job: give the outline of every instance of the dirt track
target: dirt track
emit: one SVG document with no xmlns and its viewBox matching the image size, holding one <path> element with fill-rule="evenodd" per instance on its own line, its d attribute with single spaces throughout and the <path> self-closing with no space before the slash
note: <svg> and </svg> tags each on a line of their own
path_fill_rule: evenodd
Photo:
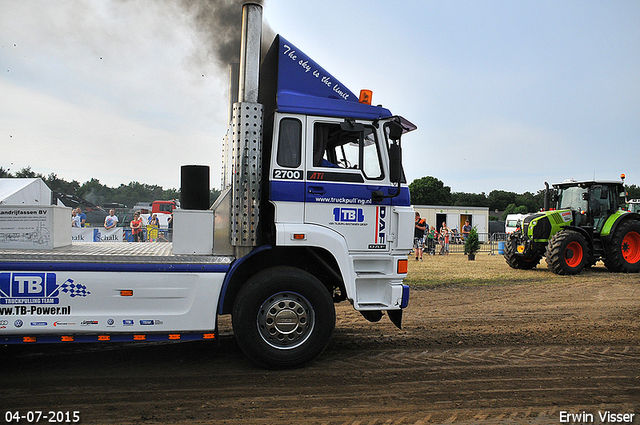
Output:
<svg viewBox="0 0 640 425">
<path fill-rule="evenodd" d="M 620 275 L 619 283 L 578 283 L 573 279 L 551 284 L 514 284 L 495 286 L 454 286 L 429 289 L 413 288 L 410 305 L 405 313 L 403 330 L 398 330 L 386 319 L 371 325 L 347 305 L 338 305 L 338 324 L 330 346 L 320 358 L 304 369 L 280 372 L 258 369 L 246 359 L 230 336 L 220 337 L 219 344 L 211 342 L 133 345 L 0 346 L 3 372 L 0 379 L 0 424 L 7 410 L 80 411 L 81 423 L 135 424 L 144 423 L 309 424 L 545 423 L 561 424 L 561 414 L 593 414 L 593 423 L 600 423 L 599 413 L 634 414 L 632 423 L 640 424 L 640 276 Z"/>
</svg>

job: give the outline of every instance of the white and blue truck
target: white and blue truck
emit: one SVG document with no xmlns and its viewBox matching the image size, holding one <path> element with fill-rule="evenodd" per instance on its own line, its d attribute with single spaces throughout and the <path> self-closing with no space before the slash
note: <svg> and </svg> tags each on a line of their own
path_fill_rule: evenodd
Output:
<svg viewBox="0 0 640 425">
<path fill-rule="evenodd" d="M 267 368 L 296 368 L 316 358 L 327 347 L 335 326 L 335 302 L 347 301 L 369 321 L 379 321 L 385 313 L 400 328 L 403 308 L 408 305 L 409 287 L 402 282 L 407 272 L 407 255 L 412 248 L 414 215 L 402 167 L 400 136 L 417 127 L 383 107 L 370 105 L 371 92 L 363 91 L 359 97 L 283 37 L 277 35 L 268 53 L 260 63 L 262 6 L 250 3 L 243 6 L 243 30 L 237 96 L 233 90 L 230 126 L 225 140 L 223 192 L 214 205 L 190 209 L 189 205 L 202 205 L 201 199 L 181 202 L 183 208 L 174 210 L 173 243 L 74 243 L 49 249 L 0 247 L 0 344 L 21 343 L 26 344 L 116 341 L 158 341 L 218 338 L 218 316 L 230 315 L 236 341 L 249 358 Z M 208 203 L 209 182 L 204 183 L 196 167 L 195 178 L 182 175 L 182 196 L 193 186 L 202 186 Z"/>
</svg>

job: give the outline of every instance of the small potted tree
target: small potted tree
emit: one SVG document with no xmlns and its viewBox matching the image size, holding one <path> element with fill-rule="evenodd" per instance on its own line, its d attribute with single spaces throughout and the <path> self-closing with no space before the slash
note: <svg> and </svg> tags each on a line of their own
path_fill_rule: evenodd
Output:
<svg viewBox="0 0 640 425">
<path fill-rule="evenodd" d="M 471 261 L 475 260 L 475 255 L 480 249 L 480 243 L 478 235 L 477 228 L 474 226 L 469 232 L 469 233 L 465 240 L 464 245 L 464 254 L 468 255 L 468 260 Z"/>
</svg>

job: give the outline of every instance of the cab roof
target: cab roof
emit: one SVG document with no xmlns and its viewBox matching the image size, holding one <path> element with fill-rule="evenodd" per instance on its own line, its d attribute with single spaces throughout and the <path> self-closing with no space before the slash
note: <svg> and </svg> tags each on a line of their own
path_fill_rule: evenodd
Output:
<svg viewBox="0 0 640 425">
<path fill-rule="evenodd" d="M 574 179 L 568 179 L 560 183 L 555 183 L 552 187 L 560 189 L 560 188 L 577 187 L 575 186 L 584 187 L 588 187 L 598 185 L 610 186 L 617 185 L 624 185 L 623 181 L 596 180 L 582 181 L 578 181 Z"/>
</svg>

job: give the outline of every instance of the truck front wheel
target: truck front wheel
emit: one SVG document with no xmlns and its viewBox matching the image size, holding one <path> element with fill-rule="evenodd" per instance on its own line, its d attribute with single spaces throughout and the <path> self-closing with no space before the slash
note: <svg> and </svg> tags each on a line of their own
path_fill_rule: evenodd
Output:
<svg viewBox="0 0 640 425">
<path fill-rule="evenodd" d="M 329 342 L 335 326 L 335 310 L 331 295 L 318 279 L 306 272 L 296 268 L 283 266 L 270 268 L 258 273 L 249 279 L 240 291 L 235 301 L 232 314 L 232 321 L 234 333 L 239 346 L 250 359 L 267 368 L 280 369 L 300 367 L 314 359 L 323 352 Z"/>
<path fill-rule="evenodd" d="M 628 221 L 620 224 L 617 229 L 607 250 L 607 254 L 604 263 L 608 270 L 615 272 L 636 273 L 640 271 L 640 223 L 636 221 Z"/>
<path fill-rule="evenodd" d="M 584 268 L 590 255 L 588 249 L 587 243 L 582 235 L 574 231 L 560 231 L 553 236 L 549 241 L 547 248 L 546 254 L 548 266 L 551 271 L 559 275 L 571 275 L 580 273 Z"/>
</svg>

